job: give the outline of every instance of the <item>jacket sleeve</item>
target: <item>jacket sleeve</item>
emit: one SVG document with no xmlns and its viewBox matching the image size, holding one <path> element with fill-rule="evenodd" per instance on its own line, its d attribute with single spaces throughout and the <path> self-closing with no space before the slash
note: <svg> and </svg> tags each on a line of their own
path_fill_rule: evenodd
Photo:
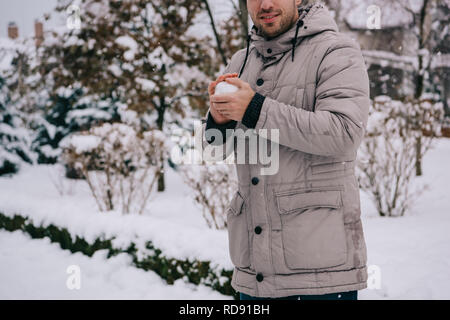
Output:
<svg viewBox="0 0 450 320">
<path fill-rule="evenodd" d="M 230 142 L 232 141 L 231 138 L 233 134 L 232 128 L 233 130 L 236 126 L 236 122 L 231 122 L 221 125 L 215 123 L 211 115 L 208 110 L 206 117 L 202 119 L 202 158 L 207 162 L 214 162 L 224 160 L 229 156 L 234 147 Z"/>
<path fill-rule="evenodd" d="M 217 124 L 210 113 L 210 109 L 208 109 L 205 117 L 201 119 L 202 121 L 202 146 L 203 156 L 207 158 L 211 155 L 213 155 L 214 159 L 210 159 L 215 161 L 224 160 L 234 151 L 234 141 L 233 137 L 236 129 L 246 129 L 240 121 L 232 120 L 224 124 Z M 232 58 L 230 62 L 224 70 L 223 74 L 237 72 L 237 70 L 239 63 L 242 59 L 243 50 L 239 50 Z"/>
<path fill-rule="evenodd" d="M 346 40 L 335 44 L 330 47 L 319 65 L 315 97 L 315 104 L 311 111 L 284 104 L 267 97 L 260 106 L 259 117 L 255 122 L 255 129 L 279 129 L 279 144 L 307 153 L 324 156 L 341 156 L 355 153 L 364 135 L 367 122 L 370 102 L 369 91 L 369 81 L 364 61 L 359 47 L 354 41 Z"/>
</svg>

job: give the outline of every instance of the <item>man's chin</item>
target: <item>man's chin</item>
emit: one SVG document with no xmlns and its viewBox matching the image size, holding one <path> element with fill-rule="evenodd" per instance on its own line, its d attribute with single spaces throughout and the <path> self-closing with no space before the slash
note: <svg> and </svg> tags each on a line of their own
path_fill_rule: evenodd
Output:
<svg viewBox="0 0 450 320">
<path fill-rule="evenodd" d="M 280 31 L 272 32 L 266 32 L 264 29 L 262 32 L 263 37 L 269 40 L 270 39 L 272 39 L 280 35 L 281 33 Z"/>
<path fill-rule="evenodd" d="M 269 39 L 277 37 L 281 33 L 279 29 L 280 28 L 276 28 L 272 27 L 273 28 L 268 28 L 260 27 L 260 33 L 264 38 Z"/>
</svg>

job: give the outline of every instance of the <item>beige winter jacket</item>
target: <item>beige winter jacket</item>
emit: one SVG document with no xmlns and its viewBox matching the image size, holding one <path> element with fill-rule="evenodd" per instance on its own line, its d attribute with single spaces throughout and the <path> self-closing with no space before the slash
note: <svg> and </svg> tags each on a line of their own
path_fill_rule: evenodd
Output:
<svg viewBox="0 0 450 320">
<path fill-rule="evenodd" d="M 247 144 L 244 164 L 236 164 L 239 185 L 227 211 L 230 257 L 235 267 L 231 283 L 235 290 L 257 297 L 279 297 L 292 295 L 319 294 L 366 289 L 367 274 L 366 263 L 366 248 L 360 214 L 359 188 L 354 169 L 357 150 L 364 135 L 369 109 L 369 81 L 364 61 L 357 43 L 339 32 L 327 9 L 318 3 L 308 10 L 300 10 L 299 22 L 285 33 L 269 41 L 262 38 L 253 28 L 247 60 L 245 48 L 235 54 L 224 72 L 242 72 L 240 78 L 249 83 L 258 96 L 253 99 L 242 121 L 234 121 L 222 126 L 214 125 L 208 110 L 208 127 L 236 129 L 228 138 L 228 147 L 220 141 L 211 141 L 207 131 L 203 133 L 203 146 L 215 145 L 226 147 L 226 155 L 238 156 L 236 146 L 241 142 L 258 136 L 261 129 L 278 129 L 279 137 L 266 137 L 267 146 L 274 141 L 278 141 L 279 165 L 278 173 L 262 175 L 260 170 L 268 164 L 250 163 Z M 237 129 L 248 130 L 246 136 L 236 135 Z"/>
</svg>

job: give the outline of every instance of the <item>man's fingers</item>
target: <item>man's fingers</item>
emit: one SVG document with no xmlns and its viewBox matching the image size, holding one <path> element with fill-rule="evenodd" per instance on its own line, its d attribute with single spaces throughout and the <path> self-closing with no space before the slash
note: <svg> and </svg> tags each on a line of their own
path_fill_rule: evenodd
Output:
<svg viewBox="0 0 450 320">
<path fill-rule="evenodd" d="M 229 105 L 226 103 L 217 103 L 211 102 L 211 108 L 218 112 L 222 113 L 223 112 L 229 109 Z"/>
<path fill-rule="evenodd" d="M 227 103 L 232 101 L 233 99 L 233 97 L 231 95 L 227 94 L 219 94 L 211 96 L 211 101 L 218 104 L 223 103 Z"/>
<path fill-rule="evenodd" d="M 223 81 L 228 78 L 231 78 L 238 77 L 238 74 L 236 73 L 228 73 L 226 74 L 221 75 L 216 79 L 216 83 L 222 82 Z"/>
<path fill-rule="evenodd" d="M 231 77 L 233 78 L 229 78 L 225 79 L 226 82 L 230 84 L 234 85 L 239 88 L 242 88 L 245 83 L 245 82 L 240 79 L 236 77 Z"/>
<path fill-rule="evenodd" d="M 231 78 L 238 77 L 238 74 L 236 73 L 229 73 L 224 75 L 225 79 L 227 78 Z"/>
<path fill-rule="evenodd" d="M 209 85 L 208 88 L 208 92 L 210 96 L 214 95 L 215 91 L 215 86 L 216 88 L 217 83 L 216 81 L 212 81 Z"/>
<path fill-rule="evenodd" d="M 227 105 L 223 104 L 215 104 L 215 109 L 222 112 L 226 110 L 228 110 L 228 109 Z"/>
<path fill-rule="evenodd" d="M 228 110 L 230 108 L 230 104 L 225 102 L 221 103 L 216 102 L 212 102 L 212 105 L 215 110 L 219 111 Z"/>
</svg>

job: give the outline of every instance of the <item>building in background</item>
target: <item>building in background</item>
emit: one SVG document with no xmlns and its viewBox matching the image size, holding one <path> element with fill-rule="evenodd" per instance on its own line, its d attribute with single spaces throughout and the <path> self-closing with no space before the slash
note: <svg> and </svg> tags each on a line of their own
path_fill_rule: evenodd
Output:
<svg viewBox="0 0 450 320">
<path fill-rule="evenodd" d="M 35 40 L 36 46 L 38 46 L 43 42 L 44 38 L 44 32 L 43 23 L 38 20 L 35 20 L 34 26 L 35 34 Z"/>
<path fill-rule="evenodd" d="M 418 91 L 437 93 L 444 104 L 446 115 L 450 118 L 450 32 L 448 26 L 450 22 L 450 2 L 433 0 L 349 0 L 345 1 L 331 0 L 324 0 L 334 15 L 340 30 L 350 35 L 359 42 L 366 62 L 371 83 L 371 98 L 381 95 L 386 95 L 396 99 L 402 99 L 408 96 L 415 96 Z M 380 11 L 380 29 L 370 28 L 368 21 L 370 14 L 367 9 L 371 6 L 377 6 Z M 429 77 L 422 80 L 418 77 L 425 70 Z M 423 90 L 417 90 L 423 83 Z"/>
<path fill-rule="evenodd" d="M 17 24 L 14 22 L 10 22 L 8 25 L 8 38 L 13 39 L 17 39 L 19 35 L 19 32 Z"/>
</svg>

